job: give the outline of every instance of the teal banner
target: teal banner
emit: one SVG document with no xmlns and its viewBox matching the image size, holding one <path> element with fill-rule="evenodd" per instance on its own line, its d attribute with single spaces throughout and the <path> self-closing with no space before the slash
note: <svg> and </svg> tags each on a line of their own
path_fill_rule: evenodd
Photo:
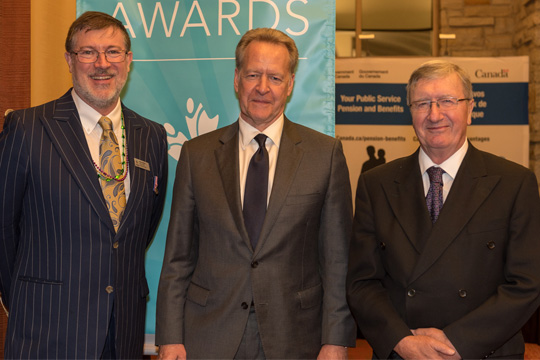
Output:
<svg viewBox="0 0 540 360">
<path fill-rule="evenodd" d="M 170 167 L 167 198 L 163 218 L 152 245 L 147 252 L 147 274 L 150 290 L 145 333 L 154 334 L 157 289 L 165 244 L 176 164 L 184 142 L 197 136 L 235 122 L 239 114 L 238 102 L 233 87 L 235 47 L 243 34 L 252 28 L 265 27 L 277 28 L 292 37 L 298 46 L 300 57 L 293 93 L 284 113 L 292 120 L 332 136 L 335 128 L 334 114 L 335 12 L 335 0 L 184 0 L 180 1 L 130 0 L 77 0 L 77 16 L 90 9 L 109 13 L 124 23 L 132 41 L 133 61 L 129 79 L 122 95 L 123 102 L 141 115 L 164 125 L 168 134 Z"/>
</svg>

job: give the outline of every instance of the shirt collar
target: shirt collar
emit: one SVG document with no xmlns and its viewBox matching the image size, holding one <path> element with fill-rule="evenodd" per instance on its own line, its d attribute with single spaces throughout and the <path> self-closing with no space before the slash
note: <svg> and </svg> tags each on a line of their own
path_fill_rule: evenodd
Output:
<svg viewBox="0 0 540 360">
<path fill-rule="evenodd" d="M 264 134 L 279 148 L 280 144 L 281 136 L 284 124 L 284 116 L 282 113 L 281 116 L 262 132 L 252 126 L 243 119 L 240 114 L 239 119 L 239 127 L 240 145 L 244 151 L 253 138 L 260 133 Z"/>
<path fill-rule="evenodd" d="M 468 142 L 469 141 L 465 140 L 464 144 L 450 157 L 442 163 L 440 165 L 436 165 L 429 157 L 421 147 L 420 149 L 419 160 L 420 170 L 423 175 L 426 171 L 426 170 L 433 166 L 440 167 L 449 175 L 454 179 L 465 156 L 468 149 Z"/>
<path fill-rule="evenodd" d="M 80 118 L 82 126 L 85 132 L 89 134 L 93 132 L 98 124 L 98 122 L 102 115 L 94 109 L 79 97 L 73 88 L 71 93 Z M 112 122 L 113 126 L 113 130 L 118 129 L 121 125 L 121 119 L 122 115 L 121 106 L 121 102 L 119 98 L 117 104 L 112 112 L 106 115 Z"/>
</svg>

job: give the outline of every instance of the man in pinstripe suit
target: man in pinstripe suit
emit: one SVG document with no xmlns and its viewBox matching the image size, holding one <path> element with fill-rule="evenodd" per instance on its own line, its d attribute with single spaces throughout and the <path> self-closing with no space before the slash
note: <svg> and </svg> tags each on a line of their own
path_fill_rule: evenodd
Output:
<svg viewBox="0 0 540 360">
<path fill-rule="evenodd" d="M 0 135 L 0 291 L 9 311 L 5 358 L 141 358 L 143 353 L 144 323 L 148 289 L 144 267 L 145 250 L 152 238 L 162 213 L 167 175 L 167 151 L 166 134 L 163 127 L 140 116 L 123 105 L 118 97 L 126 82 L 132 59 L 129 36 L 121 22 L 106 14 L 87 11 L 72 24 L 67 36 L 65 57 L 75 86 L 59 99 L 43 105 L 10 113 Z M 108 175 L 100 167 L 100 144 L 103 132 L 101 120 L 102 115 L 110 119 L 124 162 L 122 168 L 126 177 L 122 180 L 127 202 L 119 216 L 119 223 L 113 222 L 99 182 Z"/>
</svg>

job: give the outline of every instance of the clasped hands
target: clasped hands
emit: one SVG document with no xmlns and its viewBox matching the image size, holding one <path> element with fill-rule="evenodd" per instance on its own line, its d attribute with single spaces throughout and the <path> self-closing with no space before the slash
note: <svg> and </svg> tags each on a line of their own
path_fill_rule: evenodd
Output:
<svg viewBox="0 0 540 360">
<path fill-rule="evenodd" d="M 414 336 L 408 336 L 400 340 L 394 349 L 403 359 L 461 359 L 460 355 L 454 346 L 447 337 L 442 330 L 435 328 L 421 328 L 411 330 Z"/>
</svg>

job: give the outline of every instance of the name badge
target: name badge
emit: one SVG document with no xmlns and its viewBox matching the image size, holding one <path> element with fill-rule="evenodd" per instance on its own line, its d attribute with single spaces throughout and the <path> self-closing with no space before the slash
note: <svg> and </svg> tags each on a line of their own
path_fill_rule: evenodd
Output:
<svg viewBox="0 0 540 360">
<path fill-rule="evenodd" d="M 150 168 L 149 163 L 146 162 L 142 160 L 135 158 L 134 160 L 136 168 L 137 167 L 143 169 L 147 171 L 150 171 Z"/>
</svg>

